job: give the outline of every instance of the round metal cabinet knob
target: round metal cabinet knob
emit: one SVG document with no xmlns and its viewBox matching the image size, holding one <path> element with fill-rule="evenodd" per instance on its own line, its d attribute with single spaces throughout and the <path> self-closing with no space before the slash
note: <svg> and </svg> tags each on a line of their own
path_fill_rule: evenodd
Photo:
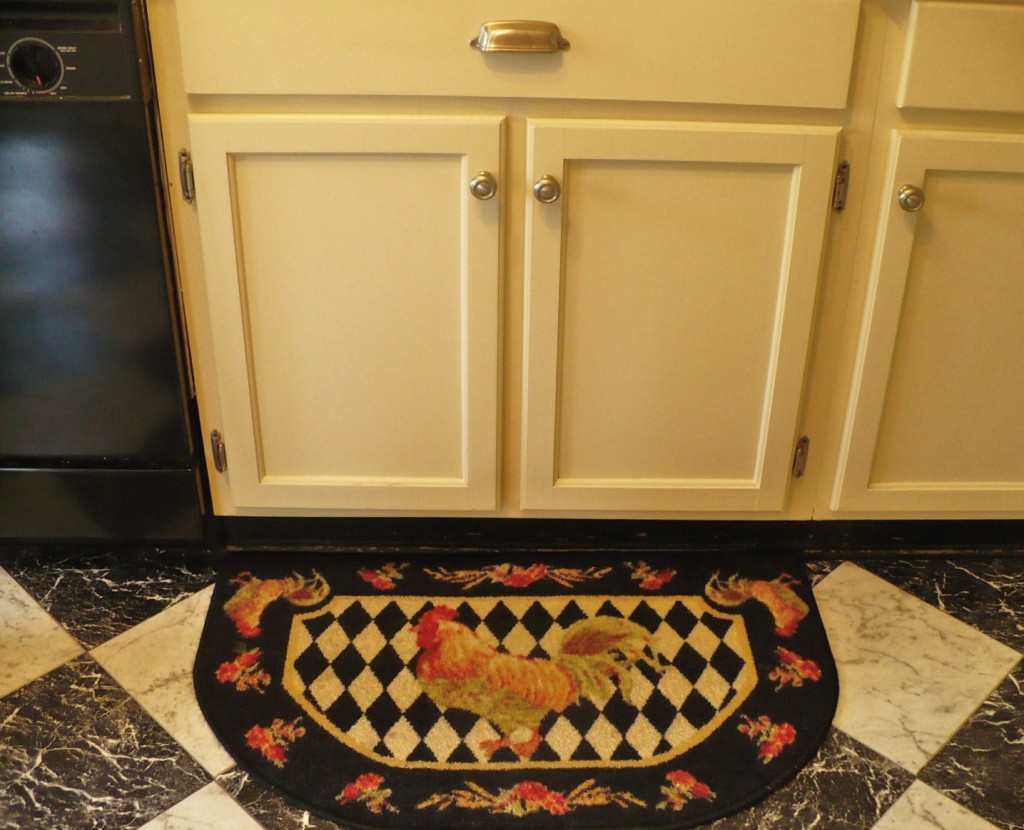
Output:
<svg viewBox="0 0 1024 830">
<path fill-rule="evenodd" d="M 548 204 L 555 202 L 560 198 L 561 192 L 561 187 L 558 181 L 553 177 L 549 175 L 542 175 L 536 182 L 533 187 L 533 192 L 537 200 L 543 203 Z"/>
<path fill-rule="evenodd" d="M 493 175 L 485 171 L 481 171 L 470 182 L 470 191 L 475 198 L 479 200 L 488 200 L 494 197 L 497 193 L 498 185 L 496 180 Z"/>
<path fill-rule="evenodd" d="M 903 185 L 898 192 L 898 203 L 903 210 L 909 212 L 915 212 L 921 209 L 925 201 L 925 195 L 922 189 L 912 185 Z"/>
</svg>

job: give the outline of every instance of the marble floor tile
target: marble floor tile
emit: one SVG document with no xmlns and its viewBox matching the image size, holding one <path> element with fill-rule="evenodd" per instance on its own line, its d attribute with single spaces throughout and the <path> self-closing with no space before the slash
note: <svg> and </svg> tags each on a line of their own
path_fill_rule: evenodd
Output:
<svg viewBox="0 0 1024 830">
<path fill-rule="evenodd" d="M 214 580 L 213 561 L 188 551 L 0 549 L 0 830 L 89 830 L 93 828 L 161 830 L 337 830 L 337 824 L 311 815 L 236 767 L 209 731 L 193 697 L 191 669 Z M 1024 664 L 1012 665 L 1024 650 L 1024 558 L 1007 554 L 998 558 L 961 555 L 811 562 L 808 566 L 841 672 L 842 694 L 836 725 L 815 759 L 786 785 L 754 807 L 711 825 L 721 830 L 1024 830 L 1024 675 Z M 26 679 L 4 689 L 4 651 L 15 642 L 28 643 L 29 660 L 8 660 Z"/>
<path fill-rule="evenodd" d="M 87 656 L 82 656 L 30 683 L 0 700 L 0 770 L 8 772 L 39 749 L 71 735 L 86 731 L 95 720 L 106 716 L 129 701 L 130 697 L 97 663 Z"/>
<path fill-rule="evenodd" d="M 0 570 L 0 698 L 52 670 L 83 652 L 81 645 L 35 602 L 30 594 L 4 570 Z"/>
<path fill-rule="evenodd" d="M 939 559 L 935 557 L 891 560 L 866 560 L 858 565 L 1020 652 L 1024 652 L 1024 556 L 1006 556 L 997 558 L 973 558 Z"/>
<path fill-rule="evenodd" d="M 217 783 L 211 783 L 144 825 L 139 830 L 263 830 L 259 824 L 250 816 Z"/>
<path fill-rule="evenodd" d="M 908 771 L 917 772 L 948 740 L 1005 677 L 1022 655 L 848 561 L 815 586 L 815 593 L 839 670 L 840 697 L 835 726 L 869 747 L 904 766 Z"/>
<path fill-rule="evenodd" d="M 1019 665 L 920 773 L 921 780 L 1005 830 L 1024 830 L 1024 663 Z"/>
<path fill-rule="evenodd" d="M 62 625 L 87 648 L 95 647 L 157 613 L 173 603 L 211 584 L 215 578 L 214 562 L 208 555 L 188 550 L 80 550 L 76 548 L 28 548 L 19 550 L 2 550 L 0 564 Z"/>
<path fill-rule="evenodd" d="M 913 782 L 914 777 L 898 765 L 865 747 L 834 728 L 816 756 L 792 781 L 750 809 L 719 820 L 710 825 L 711 830 L 752 830 L 763 828 L 775 830 L 809 830 L 813 828 L 827 828 L 831 830 L 863 830 L 872 826 L 901 796 Z"/>
<path fill-rule="evenodd" d="M 209 776 L 121 689 L 91 660 L 83 657 L 30 684 L 4 699 L 0 713 L 0 804 L 0 829 L 23 830 L 30 828 L 60 828 L 64 830 L 124 830 L 138 826 L 209 783 Z"/>
<path fill-rule="evenodd" d="M 248 773 L 237 768 L 217 778 L 217 782 L 266 830 L 338 830 L 339 824 L 312 815 L 307 811 L 295 806 L 276 791 L 251 777 Z"/>
<path fill-rule="evenodd" d="M 196 701 L 192 679 L 192 669 L 213 588 L 211 586 L 172 605 L 151 618 L 94 649 L 90 654 L 214 777 L 233 766 L 234 761 L 213 735 Z"/>
<path fill-rule="evenodd" d="M 974 814 L 965 808 L 917 780 L 875 826 L 871 830 L 999 830 L 995 826 Z"/>
</svg>

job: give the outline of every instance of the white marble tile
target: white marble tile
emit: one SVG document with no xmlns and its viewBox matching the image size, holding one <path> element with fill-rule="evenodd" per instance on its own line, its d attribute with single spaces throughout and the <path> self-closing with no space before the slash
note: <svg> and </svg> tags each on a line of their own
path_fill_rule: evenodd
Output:
<svg viewBox="0 0 1024 830">
<path fill-rule="evenodd" d="M 55 621 L 7 572 L 0 569 L 0 698 L 56 668 L 83 652 L 82 646 Z"/>
<path fill-rule="evenodd" d="M 873 828 L 873 830 L 999 830 L 994 825 L 919 781 L 911 786 Z"/>
<path fill-rule="evenodd" d="M 835 726 L 915 774 L 943 746 L 1021 658 L 1020 654 L 852 563 L 844 563 L 816 586 L 815 593 L 839 670 L 840 698 Z"/>
<path fill-rule="evenodd" d="M 196 700 L 192 679 L 192 669 L 213 588 L 212 586 L 169 607 L 160 613 L 93 650 L 91 654 L 213 777 L 232 767 L 234 762 L 215 737 L 206 722 Z"/>
<path fill-rule="evenodd" d="M 210 784 L 142 826 L 141 830 L 202 830 L 207 827 L 211 830 L 262 830 L 261 826 L 238 805 L 216 782 Z"/>
</svg>

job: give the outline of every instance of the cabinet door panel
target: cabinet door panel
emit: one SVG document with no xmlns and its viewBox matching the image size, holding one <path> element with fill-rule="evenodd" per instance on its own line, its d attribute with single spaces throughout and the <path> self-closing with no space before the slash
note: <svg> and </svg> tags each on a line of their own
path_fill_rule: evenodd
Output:
<svg viewBox="0 0 1024 830">
<path fill-rule="evenodd" d="M 530 126 L 530 169 L 534 178 L 551 173 L 562 180 L 564 195 L 555 204 L 530 204 L 524 502 L 528 508 L 651 510 L 772 510 L 782 508 L 798 412 L 838 131 L 688 124 L 537 121 Z"/>
<path fill-rule="evenodd" d="M 832 505 L 835 510 L 996 511 L 1024 509 L 1024 436 L 1020 414 L 1024 406 L 1024 234 L 1024 138 L 992 135 L 925 133 L 896 133 L 856 368 Z M 923 188 L 926 201 L 918 213 L 905 213 L 897 204 L 897 192 L 905 183 Z"/>
<path fill-rule="evenodd" d="M 191 119 L 201 230 L 229 457 L 230 489 L 235 506 L 375 509 L 493 509 L 496 498 L 498 203 L 471 199 L 467 182 L 479 169 L 499 173 L 501 124 L 499 119 L 384 119 L 197 115 Z"/>
</svg>

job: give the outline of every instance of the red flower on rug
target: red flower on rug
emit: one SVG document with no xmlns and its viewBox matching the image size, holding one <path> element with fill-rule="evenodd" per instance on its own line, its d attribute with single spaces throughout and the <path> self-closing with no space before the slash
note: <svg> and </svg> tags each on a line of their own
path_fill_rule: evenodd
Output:
<svg viewBox="0 0 1024 830">
<path fill-rule="evenodd" d="M 820 667 L 814 661 L 803 658 L 794 652 L 778 646 L 775 651 L 780 663 L 769 675 L 769 679 L 777 682 L 776 690 L 780 690 L 787 685 L 798 687 L 802 686 L 805 681 L 818 681 L 822 675 Z"/>
<path fill-rule="evenodd" d="M 757 742 L 759 749 L 759 757 L 764 764 L 768 764 L 777 757 L 786 746 L 794 743 L 797 737 L 796 729 L 789 723 L 774 724 L 768 716 L 762 715 L 756 721 L 748 716 L 744 716 L 745 723 L 739 725 L 738 730 Z"/>
<path fill-rule="evenodd" d="M 522 817 L 544 811 L 551 815 L 564 815 L 579 807 L 594 807 L 614 805 L 625 807 L 630 805 L 646 807 L 646 803 L 638 799 L 629 792 L 614 792 L 608 787 L 597 786 L 595 779 L 588 779 L 569 793 L 565 794 L 536 781 L 524 781 L 510 788 L 500 790 L 495 794 L 472 782 L 467 782 L 466 789 L 456 789 L 449 793 L 437 794 L 418 805 L 418 809 L 433 807 L 444 810 L 452 806 L 464 809 L 486 809 L 493 813 Z"/>
<path fill-rule="evenodd" d="M 632 579 L 639 581 L 641 589 L 651 591 L 658 590 L 673 579 L 678 572 L 673 569 L 664 569 L 656 572 L 647 562 L 640 561 L 636 563 L 628 562 L 624 563 L 633 570 Z"/>
<path fill-rule="evenodd" d="M 408 567 L 408 563 L 399 564 L 393 563 L 388 563 L 376 569 L 366 568 L 358 570 L 359 576 L 377 590 L 393 590 L 397 585 L 397 581 L 402 578 L 401 570 Z"/>
<path fill-rule="evenodd" d="M 665 798 L 655 806 L 659 809 L 670 809 L 674 811 L 681 811 L 692 799 L 701 799 L 711 801 L 715 799 L 715 793 L 704 783 L 700 781 L 690 773 L 682 770 L 676 770 L 665 774 L 668 784 L 661 787 L 661 791 Z"/>
<path fill-rule="evenodd" d="M 564 815 L 570 811 L 566 798 L 562 793 L 551 790 L 543 784 L 533 781 L 525 781 L 508 790 L 502 791 L 498 800 L 492 808 L 494 812 L 507 813 L 518 815 L 533 813 L 542 810 L 552 815 Z"/>
<path fill-rule="evenodd" d="M 254 648 L 248 650 L 233 660 L 221 664 L 216 673 L 217 680 L 222 683 L 234 683 L 237 690 L 243 692 L 250 689 L 256 689 L 261 695 L 271 682 L 271 677 L 267 672 L 263 671 L 259 663 L 262 653 L 260 648 Z"/>
<path fill-rule="evenodd" d="M 279 768 L 283 768 L 287 760 L 287 746 L 306 734 L 306 728 L 298 725 L 301 718 L 297 718 L 290 722 L 277 718 L 267 727 L 256 725 L 250 728 L 246 734 L 247 743 L 249 747 L 260 752 L 265 758 Z"/>
<path fill-rule="evenodd" d="M 385 780 L 383 776 L 373 773 L 367 773 L 358 777 L 354 782 L 347 784 L 341 793 L 336 797 L 341 804 L 362 803 L 373 813 L 380 814 L 386 810 L 395 813 L 400 812 L 389 801 L 393 790 L 382 787 Z"/>
</svg>

